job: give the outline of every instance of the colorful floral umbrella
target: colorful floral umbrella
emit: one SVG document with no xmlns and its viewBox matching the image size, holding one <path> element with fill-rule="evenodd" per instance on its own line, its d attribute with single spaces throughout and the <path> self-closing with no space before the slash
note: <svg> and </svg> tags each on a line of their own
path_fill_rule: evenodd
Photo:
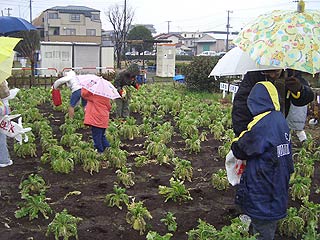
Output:
<svg viewBox="0 0 320 240">
<path fill-rule="evenodd" d="M 7 79 L 10 75 L 11 76 L 14 53 L 13 49 L 16 45 L 21 39 L 19 38 L 4 37 L 0 37 L 0 83 Z"/>
<path fill-rule="evenodd" d="M 93 74 L 87 74 L 85 75 L 79 75 L 75 77 L 77 77 L 79 81 L 81 86 L 94 94 L 98 95 L 112 99 L 121 98 L 121 97 L 117 90 L 112 84 L 112 83 L 108 81 L 103 78 Z"/>
<path fill-rule="evenodd" d="M 288 68 L 302 71 L 314 74 L 320 71 L 320 11 L 314 10 L 304 11 L 304 1 L 298 3 L 298 11 L 286 11 L 276 10 L 270 13 L 261 15 L 255 20 L 247 25 L 233 42 L 244 51 L 248 53 L 253 60 L 258 64 L 263 65 L 275 66 L 286 69 Z"/>
</svg>

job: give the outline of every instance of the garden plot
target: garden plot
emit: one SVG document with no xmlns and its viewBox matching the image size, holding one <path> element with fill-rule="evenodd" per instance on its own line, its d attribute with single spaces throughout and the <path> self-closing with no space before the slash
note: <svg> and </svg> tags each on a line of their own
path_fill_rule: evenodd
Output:
<svg viewBox="0 0 320 240">
<path fill-rule="evenodd" d="M 69 220 L 69 236 L 75 236 L 77 231 L 78 239 L 125 239 L 129 240 L 150 239 L 254 239 L 248 235 L 236 217 L 241 213 L 234 204 L 235 189 L 227 184 L 224 169 L 224 156 L 228 152 L 233 134 L 231 128 L 230 104 L 221 105 L 217 99 L 203 100 L 203 96 L 188 93 L 178 87 L 174 89 L 166 85 L 143 85 L 139 92 L 134 92 L 131 106 L 132 116 L 124 123 L 117 120 L 112 112 L 107 136 L 112 146 L 103 156 L 98 156 L 92 147 L 91 130 L 82 124 L 83 112 L 79 108 L 74 120 L 70 121 L 66 116 L 68 104 L 68 91 L 63 92 L 64 104 L 56 109 L 51 105 L 49 92 L 43 89 L 32 89 L 20 92 L 18 101 L 10 103 L 15 112 L 22 113 L 25 125 L 32 127 L 33 134 L 29 136 L 30 142 L 20 146 L 9 138 L 9 146 L 14 165 L 0 170 L 1 205 L 0 216 L 0 233 L 2 239 L 54 239 L 54 230 L 58 225 L 59 216 Z M 317 237 L 316 228 L 318 224 L 319 206 L 319 166 L 318 157 L 319 136 L 315 137 L 302 148 L 295 148 L 296 173 L 292 179 L 290 202 L 290 217 L 279 226 L 276 239 L 301 239 L 303 234 Z M 32 213 L 23 210 L 27 206 L 38 206 L 43 212 Z M 307 129 L 308 133 L 320 132 L 316 129 Z M 43 204 L 26 204 L 31 202 Z"/>
</svg>

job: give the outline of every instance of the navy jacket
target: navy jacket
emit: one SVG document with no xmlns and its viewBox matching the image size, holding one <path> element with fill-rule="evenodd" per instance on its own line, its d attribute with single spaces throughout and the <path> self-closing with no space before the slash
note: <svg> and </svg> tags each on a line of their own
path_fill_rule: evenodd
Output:
<svg viewBox="0 0 320 240">
<path fill-rule="evenodd" d="M 247 160 L 245 170 L 241 177 L 240 183 L 237 187 L 236 199 L 236 203 L 240 205 L 245 213 L 253 218 L 263 220 L 278 220 L 285 217 L 287 208 L 289 183 L 290 175 L 293 171 L 293 166 L 289 128 L 284 116 L 280 111 L 280 105 L 277 90 L 271 82 L 264 81 L 256 84 L 253 88 L 248 98 L 248 107 L 254 118 L 248 125 L 246 130 L 241 133 L 240 136 L 233 141 L 231 148 L 235 157 L 242 160 Z"/>
<path fill-rule="evenodd" d="M 233 102 L 232 115 L 232 119 L 233 129 L 236 136 L 239 136 L 240 133 L 246 129 L 247 125 L 252 119 L 253 117 L 249 110 L 247 106 L 247 99 L 250 92 L 252 88 L 257 82 L 266 80 L 266 77 L 259 71 L 254 72 L 248 72 L 245 76 L 241 83 L 237 93 L 236 94 Z M 297 106 L 303 106 L 313 101 L 314 97 L 314 94 L 309 85 L 307 81 L 301 77 L 301 73 L 297 71 L 287 70 L 288 76 L 294 76 L 298 78 L 303 86 L 301 93 L 299 98 L 294 98 L 290 95 L 285 100 L 285 116 L 287 116 L 291 102 Z"/>
</svg>

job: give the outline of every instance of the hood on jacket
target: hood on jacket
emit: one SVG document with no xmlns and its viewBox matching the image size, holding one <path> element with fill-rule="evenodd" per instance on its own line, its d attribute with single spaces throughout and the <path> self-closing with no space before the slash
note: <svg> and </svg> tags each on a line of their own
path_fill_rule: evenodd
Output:
<svg viewBox="0 0 320 240">
<path fill-rule="evenodd" d="M 280 106 L 278 93 L 276 87 L 270 82 L 266 81 L 263 81 L 256 83 L 254 87 L 252 89 L 248 97 L 247 102 L 248 107 L 253 116 L 255 116 L 264 112 L 271 111 L 273 110 L 280 111 Z"/>
<path fill-rule="evenodd" d="M 69 81 L 70 80 L 77 75 L 76 74 L 73 70 L 71 70 L 65 73 L 65 79 L 66 77 Z"/>
</svg>

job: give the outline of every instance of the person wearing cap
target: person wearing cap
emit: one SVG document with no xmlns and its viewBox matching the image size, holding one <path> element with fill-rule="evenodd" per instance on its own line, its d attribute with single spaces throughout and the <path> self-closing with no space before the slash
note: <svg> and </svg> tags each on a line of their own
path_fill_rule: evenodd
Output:
<svg viewBox="0 0 320 240">
<path fill-rule="evenodd" d="M 65 84 L 70 88 L 72 93 L 70 97 L 70 105 L 68 110 L 68 114 L 70 118 L 73 118 L 74 116 L 74 109 L 80 100 L 83 107 L 87 106 L 86 105 L 86 100 L 84 100 L 81 96 L 81 86 L 75 72 L 71 70 L 71 71 L 66 72 L 65 76 L 56 80 L 53 85 L 53 88 L 57 89 L 57 88 L 63 84 Z"/>
<path fill-rule="evenodd" d="M 138 90 L 139 89 L 139 85 L 136 81 L 136 76 L 128 71 L 121 71 L 117 76 L 115 80 L 114 85 L 117 89 L 121 97 L 122 98 L 115 99 L 116 105 L 116 117 L 119 118 L 126 118 L 128 117 L 130 113 L 129 109 L 129 105 L 131 97 L 129 86 L 133 86 L 134 87 Z"/>
</svg>

